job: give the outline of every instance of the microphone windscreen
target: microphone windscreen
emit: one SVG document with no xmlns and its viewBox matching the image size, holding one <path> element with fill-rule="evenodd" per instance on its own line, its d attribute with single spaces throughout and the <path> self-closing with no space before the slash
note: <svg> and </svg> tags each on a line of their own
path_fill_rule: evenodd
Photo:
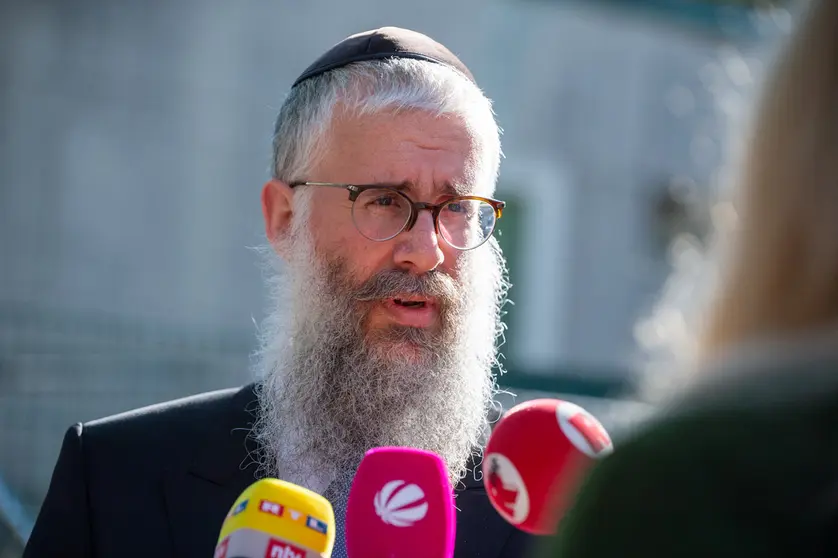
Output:
<svg viewBox="0 0 838 558">
<path fill-rule="evenodd" d="M 349 558 L 451 558 L 454 552 L 456 521 L 452 487 L 443 460 L 435 453 L 418 449 L 401 447 L 382 447 L 369 450 L 365 455 L 353 480 L 347 505 L 346 522 L 346 545 Z"/>
<path fill-rule="evenodd" d="M 311 491 L 294 484 L 275 479 L 262 479 L 249 486 L 233 504 L 222 526 L 215 552 L 215 558 L 327 558 L 331 556 L 335 536 L 333 507 L 325 498 Z"/>
<path fill-rule="evenodd" d="M 542 535 L 555 533 L 561 518 L 574 497 L 586 472 L 595 461 L 613 451 L 612 439 L 598 420 L 578 405 L 557 399 L 538 399 L 522 403 L 512 408 L 495 426 L 484 453 L 483 465 L 484 481 L 492 505 L 508 522 L 528 533 Z"/>
</svg>

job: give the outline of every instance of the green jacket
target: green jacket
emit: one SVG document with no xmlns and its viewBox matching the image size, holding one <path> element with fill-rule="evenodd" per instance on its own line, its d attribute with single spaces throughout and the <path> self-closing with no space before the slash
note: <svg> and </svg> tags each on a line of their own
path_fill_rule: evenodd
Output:
<svg viewBox="0 0 838 558">
<path fill-rule="evenodd" d="M 541 555 L 573 558 L 636 557 L 721 558 L 838 556 L 838 336 L 827 349 L 773 345 L 739 354 L 703 376 L 701 383 L 616 448 L 614 453 L 598 464 L 587 479 L 572 511 L 562 521 L 558 536 L 548 542 Z"/>
</svg>

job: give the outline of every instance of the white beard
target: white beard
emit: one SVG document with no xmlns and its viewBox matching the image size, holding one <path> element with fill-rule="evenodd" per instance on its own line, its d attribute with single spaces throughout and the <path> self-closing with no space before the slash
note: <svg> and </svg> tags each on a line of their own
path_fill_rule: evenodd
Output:
<svg viewBox="0 0 838 558">
<path fill-rule="evenodd" d="M 252 434 L 261 448 L 259 462 L 261 475 L 280 478 L 320 492 L 325 481 L 339 480 L 346 486 L 368 448 L 382 446 L 407 446 L 433 451 L 445 460 L 453 486 L 466 475 L 469 457 L 480 455 L 487 431 L 487 414 L 495 393 L 496 338 L 502 333 L 501 310 L 508 286 L 503 257 L 494 239 L 477 250 L 463 254 L 457 280 L 440 272 L 418 277 L 392 269 L 359 285 L 349 277 L 342 261 L 317 257 L 302 215 L 291 233 L 289 260 L 284 266 L 271 247 L 263 250 L 270 266 L 268 282 L 273 307 L 261 327 L 257 371 L 262 381 L 258 390 L 259 414 Z M 369 300 L 387 298 L 387 292 L 421 292 L 438 298 L 441 325 L 437 332 L 405 327 L 370 333 L 363 330 Z"/>
</svg>

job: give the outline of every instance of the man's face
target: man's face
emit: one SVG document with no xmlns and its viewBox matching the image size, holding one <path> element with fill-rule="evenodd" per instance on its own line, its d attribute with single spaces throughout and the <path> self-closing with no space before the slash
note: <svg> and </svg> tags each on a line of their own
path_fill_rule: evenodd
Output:
<svg viewBox="0 0 838 558">
<path fill-rule="evenodd" d="M 355 226 L 347 189 L 301 185 L 311 197 L 304 210 L 292 200 L 291 189 L 275 182 L 266 185 L 263 198 L 268 233 L 285 261 L 270 280 L 275 304 L 262 329 L 261 372 L 265 380 L 260 399 L 262 411 L 256 435 L 268 450 L 266 469 L 275 474 L 271 460 L 276 459 L 284 477 L 305 485 L 292 469 L 350 471 L 370 447 L 393 445 L 412 446 L 437 452 L 447 461 L 454 480 L 462 471 L 468 456 L 477 444 L 495 382 L 492 375 L 500 302 L 504 290 L 502 257 L 491 242 L 469 252 L 458 251 L 437 237 L 430 212 L 422 210 L 413 229 L 384 242 L 369 241 Z M 414 201 L 437 203 L 458 192 L 489 195 L 477 187 L 480 146 L 461 120 L 418 113 L 386 114 L 334 121 L 324 153 L 306 180 L 312 182 L 402 185 Z"/>
<path fill-rule="evenodd" d="M 458 193 L 476 193 L 475 178 L 479 147 L 464 123 L 456 118 L 436 118 L 424 113 L 412 112 L 395 115 L 386 113 L 362 118 L 338 118 L 333 127 L 327 154 L 308 176 L 308 181 L 365 184 L 404 185 L 404 192 L 415 201 L 437 203 Z M 414 227 L 389 241 L 377 242 L 362 237 L 352 220 L 352 204 L 346 190 L 313 186 L 310 227 L 318 257 L 343 262 L 349 278 L 360 284 L 383 270 L 397 270 L 420 276 L 434 271 L 456 278 L 462 254 L 436 235 L 431 211 L 421 211 Z M 439 328 L 439 301 L 407 295 L 369 302 L 363 328 L 369 334 L 396 326 L 433 330 Z"/>
</svg>

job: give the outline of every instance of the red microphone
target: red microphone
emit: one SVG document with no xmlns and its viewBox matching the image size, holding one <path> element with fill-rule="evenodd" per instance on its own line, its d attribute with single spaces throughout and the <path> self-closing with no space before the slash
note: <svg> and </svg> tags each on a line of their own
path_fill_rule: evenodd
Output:
<svg viewBox="0 0 838 558">
<path fill-rule="evenodd" d="M 382 447 L 369 450 L 365 455 L 353 480 L 347 504 L 345 532 L 347 553 L 350 558 L 452 558 L 454 553 L 456 523 L 453 492 L 443 460 L 435 453 L 412 448 L 396 447 Z"/>
<path fill-rule="evenodd" d="M 538 535 L 554 534 L 567 507 L 572 501 L 585 473 L 596 460 L 612 452 L 613 446 L 610 436 L 597 419 L 578 405 L 555 399 L 537 399 L 514 406 L 496 425 L 485 450 L 483 464 L 484 484 L 494 507 L 509 523 L 526 532 Z"/>
</svg>

